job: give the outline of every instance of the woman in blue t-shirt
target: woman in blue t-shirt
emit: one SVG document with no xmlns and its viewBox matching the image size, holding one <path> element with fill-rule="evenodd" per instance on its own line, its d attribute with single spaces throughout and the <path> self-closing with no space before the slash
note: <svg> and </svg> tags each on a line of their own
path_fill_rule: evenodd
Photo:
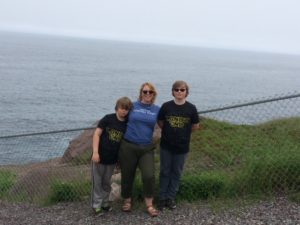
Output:
<svg viewBox="0 0 300 225">
<path fill-rule="evenodd" d="M 133 107 L 129 114 L 127 129 L 125 133 L 124 138 L 121 144 L 119 155 L 121 172 L 121 194 L 124 199 L 124 203 L 122 207 L 123 211 L 127 212 L 131 211 L 132 201 L 132 191 L 134 179 L 137 167 L 140 169 L 142 178 L 145 203 L 150 216 L 157 216 L 158 214 L 157 210 L 153 207 L 154 186 L 155 181 L 154 168 L 154 152 L 155 146 L 152 139 L 155 123 L 156 125 L 157 117 L 160 107 L 154 104 L 157 93 L 155 87 L 149 82 L 142 84 L 140 89 L 138 101 L 133 103 Z"/>
</svg>

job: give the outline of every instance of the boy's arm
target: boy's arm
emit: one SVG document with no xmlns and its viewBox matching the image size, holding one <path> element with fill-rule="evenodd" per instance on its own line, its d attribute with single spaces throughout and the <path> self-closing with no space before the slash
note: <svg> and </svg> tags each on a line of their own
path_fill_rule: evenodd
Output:
<svg viewBox="0 0 300 225">
<path fill-rule="evenodd" d="M 95 162 L 100 162 L 99 148 L 100 138 L 101 135 L 103 130 L 100 128 L 96 128 L 96 129 L 93 136 L 93 148 L 92 161 Z"/>
<path fill-rule="evenodd" d="M 162 129 L 163 127 L 164 121 L 162 120 L 158 120 L 157 122 L 158 126 Z"/>
</svg>

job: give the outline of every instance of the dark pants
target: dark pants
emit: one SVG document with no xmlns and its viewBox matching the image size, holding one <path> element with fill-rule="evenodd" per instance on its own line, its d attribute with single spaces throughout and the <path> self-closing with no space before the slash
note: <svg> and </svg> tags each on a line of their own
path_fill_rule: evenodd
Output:
<svg viewBox="0 0 300 225">
<path fill-rule="evenodd" d="M 121 194 L 123 198 L 132 198 L 132 190 L 136 171 L 137 167 L 140 169 L 142 178 L 143 185 L 143 189 L 144 197 L 150 198 L 154 196 L 155 180 L 154 169 L 155 171 L 154 164 L 154 150 L 155 146 L 151 144 L 146 146 L 137 145 L 123 140 L 121 144 L 119 154 L 121 173 Z"/>
<path fill-rule="evenodd" d="M 187 154 L 175 154 L 165 149 L 161 148 L 160 151 L 160 191 L 159 195 L 160 200 L 173 199 L 175 199 L 177 193 L 179 188 L 180 179 L 182 174 L 185 161 Z"/>
</svg>

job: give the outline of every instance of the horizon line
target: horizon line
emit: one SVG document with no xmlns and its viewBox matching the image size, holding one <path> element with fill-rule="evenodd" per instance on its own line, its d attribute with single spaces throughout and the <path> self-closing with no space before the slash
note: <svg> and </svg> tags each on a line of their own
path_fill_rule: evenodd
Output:
<svg viewBox="0 0 300 225">
<path fill-rule="evenodd" d="M 47 36 L 51 36 L 60 38 L 88 39 L 87 40 L 111 41 L 124 42 L 142 44 L 146 44 L 165 45 L 169 46 L 188 47 L 193 47 L 206 49 L 223 50 L 231 51 L 250 52 L 255 53 L 272 54 L 283 55 L 300 56 L 300 53 L 291 52 L 275 51 L 277 50 L 256 49 L 244 47 L 214 46 L 208 44 L 192 43 L 183 42 L 167 39 L 156 40 L 149 38 L 145 38 L 137 39 L 130 37 L 118 37 L 106 35 L 89 35 L 75 34 L 59 32 L 56 33 L 47 31 L 22 30 L 16 29 L 9 29 L 0 27 L 0 32 L 13 33 L 33 35 Z"/>
</svg>

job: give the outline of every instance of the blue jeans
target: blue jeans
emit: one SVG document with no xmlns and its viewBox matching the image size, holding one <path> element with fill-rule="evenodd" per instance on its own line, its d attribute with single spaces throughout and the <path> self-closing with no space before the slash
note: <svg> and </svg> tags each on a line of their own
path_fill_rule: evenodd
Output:
<svg viewBox="0 0 300 225">
<path fill-rule="evenodd" d="M 183 154 L 175 154 L 170 151 L 166 150 L 167 149 L 160 148 L 160 191 L 159 196 L 160 200 L 173 199 L 175 199 L 177 193 L 179 188 L 180 180 L 183 170 L 184 165 L 187 155 L 187 153 Z"/>
</svg>

